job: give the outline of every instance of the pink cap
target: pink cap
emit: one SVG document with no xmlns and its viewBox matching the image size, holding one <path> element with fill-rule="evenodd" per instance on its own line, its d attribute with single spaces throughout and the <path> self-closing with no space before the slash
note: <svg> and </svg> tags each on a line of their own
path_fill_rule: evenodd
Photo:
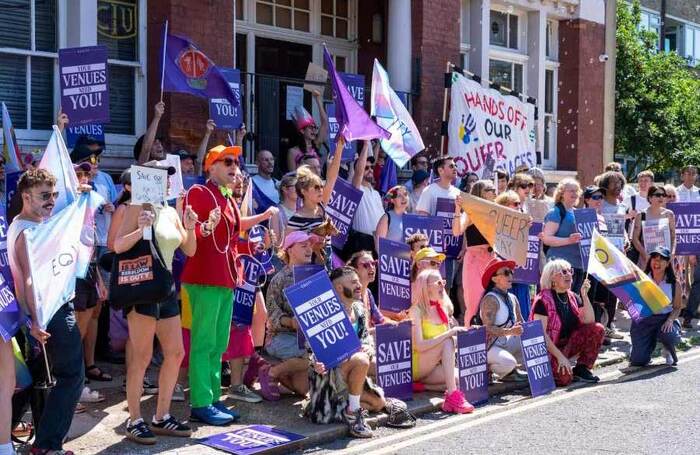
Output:
<svg viewBox="0 0 700 455">
<path fill-rule="evenodd" d="M 302 231 L 293 231 L 286 236 L 283 245 L 283 249 L 286 250 L 293 246 L 294 244 L 310 240 L 310 236 L 306 232 Z"/>
<path fill-rule="evenodd" d="M 292 115 L 296 125 L 297 129 L 300 131 L 307 127 L 311 125 L 315 125 L 315 121 L 311 115 L 303 106 L 299 105 L 300 106 L 296 106 Z"/>
</svg>

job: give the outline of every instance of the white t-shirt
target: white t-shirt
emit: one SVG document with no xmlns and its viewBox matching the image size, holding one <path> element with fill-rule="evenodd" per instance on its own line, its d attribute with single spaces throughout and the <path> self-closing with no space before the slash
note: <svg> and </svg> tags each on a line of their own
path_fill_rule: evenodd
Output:
<svg viewBox="0 0 700 455">
<path fill-rule="evenodd" d="M 632 197 L 626 197 L 622 203 L 630 210 L 634 210 L 638 213 L 647 209 L 650 205 L 646 197 L 642 196 L 640 193 L 635 194 L 635 202 L 633 207 L 632 201 Z"/>
<path fill-rule="evenodd" d="M 436 216 L 436 207 L 438 198 L 453 199 L 460 195 L 460 190 L 456 187 L 452 185 L 447 189 L 440 187 L 438 183 L 436 182 L 426 187 L 423 191 L 415 209 L 416 212 L 422 211 L 427 213 L 432 216 Z"/>
<path fill-rule="evenodd" d="M 255 174 L 252 178 L 256 186 L 271 200 L 276 204 L 279 204 L 279 194 L 277 186 L 278 182 L 272 178 L 268 179 L 264 178 L 258 174 Z"/>
<path fill-rule="evenodd" d="M 679 185 L 676 189 L 678 200 L 680 202 L 700 202 L 700 188 L 694 185 L 689 189 L 684 185 Z"/>
<path fill-rule="evenodd" d="M 359 232 L 369 235 L 373 235 L 379 221 L 384 212 L 381 195 L 372 187 L 362 184 L 360 188 L 363 194 L 353 219 L 353 229 Z"/>
</svg>

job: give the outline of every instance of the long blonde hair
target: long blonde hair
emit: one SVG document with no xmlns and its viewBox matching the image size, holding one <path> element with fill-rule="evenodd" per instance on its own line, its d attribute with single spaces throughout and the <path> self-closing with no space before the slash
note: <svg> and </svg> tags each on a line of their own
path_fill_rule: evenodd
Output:
<svg viewBox="0 0 700 455">
<path fill-rule="evenodd" d="M 412 286 L 412 308 L 416 308 L 421 316 L 421 317 L 425 317 L 428 313 L 430 305 L 430 299 L 428 293 L 428 284 L 431 279 L 434 279 L 434 281 L 441 280 L 442 276 L 438 270 L 430 269 L 425 269 L 420 272 Z M 442 294 L 441 304 L 447 315 L 452 315 L 454 311 L 454 306 L 446 290 Z"/>
</svg>

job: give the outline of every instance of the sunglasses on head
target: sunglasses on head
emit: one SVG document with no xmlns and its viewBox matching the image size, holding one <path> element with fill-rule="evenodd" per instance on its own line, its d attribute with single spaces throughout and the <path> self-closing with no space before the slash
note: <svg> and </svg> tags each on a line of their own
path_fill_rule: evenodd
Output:
<svg viewBox="0 0 700 455">
<path fill-rule="evenodd" d="M 38 195 L 39 198 L 43 201 L 48 201 L 51 199 L 57 199 L 59 195 L 59 194 L 58 190 L 54 192 L 43 192 Z"/>
<path fill-rule="evenodd" d="M 490 187 L 489 188 L 485 188 L 484 187 L 483 192 L 494 192 L 496 191 L 495 188 Z"/>
</svg>

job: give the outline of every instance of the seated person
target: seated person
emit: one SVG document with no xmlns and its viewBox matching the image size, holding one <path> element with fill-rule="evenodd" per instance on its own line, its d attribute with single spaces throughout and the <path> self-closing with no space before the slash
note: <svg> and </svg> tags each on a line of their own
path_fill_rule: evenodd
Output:
<svg viewBox="0 0 700 455">
<path fill-rule="evenodd" d="M 411 260 L 413 261 L 417 252 L 420 250 L 429 246 L 428 239 L 426 235 L 422 233 L 415 233 L 408 237 L 406 243 L 410 246 L 411 250 Z"/>
<path fill-rule="evenodd" d="M 487 360 L 490 371 L 496 375 L 503 382 L 526 382 L 528 379 L 526 374 L 520 372 L 516 369 L 517 365 L 522 364 L 522 354 L 520 342 L 520 336 L 523 332 L 522 323 L 523 321 L 517 297 L 508 290 L 512 287 L 514 270 L 517 264 L 513 261 L 494 258 L 488 264 L 482 276 L 482 285 L 485 290 L 479 306 L 479 312 L 481 323 L 486 329 L 488 351 Z"/>
<path fill-rule="evenodd" d="M 444 254 L 436 252 L 432 247 L 425 247 L 416 252 L 416 253 L 413 257 L 413 262 L 411 274 L 411 282 L 415 281 L 418 275 L 422 270 L 427 269 L 439 270 L 446 257 Z"/>
<path fill-rule="evenodd" d="M 399 428 L 413 427 L 416 420 L 408 413 L 406 404 L 399 400 L 391 398 L 385 398 L 383 390 L 368 377 L 371 361 L 374 356 L 373 340 L 367 329 L 367 318 L 361 298 L 362 285 L 356 271 L 351 267 L 345 266 L 333 270 L 329 276 L 345 310 L 362 344 L 362 349 L 333 369 L 327 370 L 322 362 L 313 361 L 309 373 L 309 394 L 303 405 L 303 414 L 315 423 L 328 423 L 336 421 L 345 421 L 349 426 L 351 436 L 361 438 L 369 438 L 374 435 L 365 420 L 370 410 L 376 412 L 384 409 L 390 415 L 386 425 Z"/>
<path fill-rule="evenodd" d="M 472 412 L 474 408 L 465 398 L 463 394 L 457 387 L 457 373 L 455 367 L 456 343 L 455 336 L 461 331 L 467 331 L 467 327 L 457 326 L 450 328 L 450 321 L 453 310 L 453 306 L 445 290 L 445 281 L 437 270 L 426 269 L 419 274 L 416 280 L 409 316 L 413 322 L 413 356 L 412 361 L 414 388 L 419 391 L 425 389 L 445 392 L 445 398 L 442 407 L 443 412 L 463 414 Z"/>
<path fill-rule="evenodd" d="M 380 312 L 373 295 L 368 286 L 375 281 L 377 274 L 377 263 L 374 259 L 371 251 L 363 250 L 353 254 L 348 261 L 347 265 L 352 267 L 356 270 L 362 285 L 362 289 L 361 300 L 364 305 L 365 312 L 371 316 L 368 321 L 370 324 L 370 328 L 382 324 L 386 322 L 382 312 Z"/>
<path fill-rule="evenodd" d="M 300 348 L 297 337 L 298 324 L 291 307 L 282 290 L 294 284 L 293 267 L 297 265 L 311 264 L 312 250 L 310 235 L 302 231 L 294 231 L 287 234 L 280 252 L 280 257 L 286 266 L 271 279 L 266 295 L 265 302 L 268 314 L 267 331 L 267 336 L 265 348 L 268 354 L 282 361 L 274 366 L 266 365 L 260 368 L 259 375 L 262 396 L 267 400 L 274 401 L 280 399 L 279 381 L 288 389 L 304 396 L 308 391 L 308 355 L 305 348 Z"/>
<path fill-rule="evenodd" d="M 594 312 L 587 294 L 591 285 L 589 280 L 584 280 L 580 295 L 572 292 L 573 270 L 570 263 L 562 259 L 555 259 L 546 264 L 541 275 L 540 284 L 541 292 L 534 298 L 530 320 L 538 320 L 542 322 L 556 386 L 566 386 L 575 379 L 593 383 L 599 382 L 599 378 L 591 373 L 603 341 L 604 327 L 595 321 Z"/>
<path fill-rule="evenodd" d="M 677 320 L 680 314 L 682 305 L 680 284 L 676 279 L 671 260 L 671 253 L 667 248 L 660 246 L 653 250 L 650 254 L 648 263 L 645 272 L 661 289 L 672 303 L 666 307 L 658 314 L 654 314 L 632 322 L 630 331 L 632 346 L 629 363 L 633 366 L 645 366 L 650 362 L 652 353 L 658 340 L 663 346 L 662 352 L 668 365 L 676 365 L 677 359 L 675 347 L 680 341 L 680 324 Z"/>
</svg>

